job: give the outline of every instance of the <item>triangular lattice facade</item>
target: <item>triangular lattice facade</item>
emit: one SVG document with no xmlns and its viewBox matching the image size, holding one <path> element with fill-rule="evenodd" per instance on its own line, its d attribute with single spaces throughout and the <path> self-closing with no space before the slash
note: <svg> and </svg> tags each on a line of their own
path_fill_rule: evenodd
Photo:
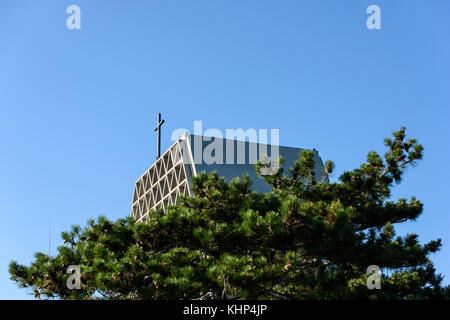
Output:
<svg viewBox="0 0 450 320">
<path fill-rule="evenodd" d="M 178 203 L 180 195 L 188 196 L 191 195 L 190 183 L 192 175 L 195 175 L 195 167 L 192 165 L 193 161 L 185 161 L 186 157 L 192 156 L 185 150 L 190 150 L 189 145 L 189 140 L 184 136 L 172 145 L 136 182 L 133 197 L 133 202 L 131 214 L 139 222 L 147 220 L 149 210 L 161 209 L 165 211 L 169 205 Z M 183 153 L 185 157 L 183 160 Z"/>
</svg>

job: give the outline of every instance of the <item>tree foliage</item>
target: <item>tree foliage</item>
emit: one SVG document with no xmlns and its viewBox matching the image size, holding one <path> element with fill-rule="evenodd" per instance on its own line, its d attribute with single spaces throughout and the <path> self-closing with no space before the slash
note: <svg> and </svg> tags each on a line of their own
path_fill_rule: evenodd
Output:
<svg viewBox="0 0 450 320">
<path fill-rule="evenodd" d="M 314 169 L 313 151 L 303 150 L 289 171 L 265 177 L 266 182 L 273 187 L 270 193 L 259 194 L 252 191 L 248 175 L 228 182 L 214 173 L 208 175 L 201 173 L 192 180 L 195 197 L 184 197 L 179 205 L 169 207 L 168 212 L 150 211 L 147 223 L 136 223 L 131 217 L 111 221 L 104 217 L 89 221 L 86 227 L 75 226 L 68 232 L 61 233 L 65 244 L 58 248 L 58 254 L 53 257 L 38 252 L 29 267 L 11 261 L 9 268 L 11 278 L 22 287 L 32 288 L 36 297 L 71 299 L 107 298 L 112 299 L 393 299 L 432 299 L 449 297 L 449 289 L 441 286 L 442 276 L 436 273 L 428 255 L 439 250 L 441 243 L 440 239 L 421 245 L 416 234 L 396 237 L 394 224 L 417 219 L 423 209 L 423 204 L 415 198 L 389 201 L 392 185 L 401 181 L 406 168 L 422 158 L 424 148 L 414 139 L 406 139 L 403 127 L 384 141 L 388 151 L 382 157 L 373 151 L 368 153 L 366 162 L 356 169 L 344 172 L 335 183 L 327 179 L 334 169 L 332 161 L 325 162 L 325 171 L 319 179 Z M 367 285 L 367 267 L 375 264 L 382 269 L 381 290 L 368 290 Z M 69 276 L 66 271 L 71 264 L 81 268 L 81 289 L 68 289 L 66 282 Z M 259 172 L 259 162 L 254 169 Z"/>
</svg>

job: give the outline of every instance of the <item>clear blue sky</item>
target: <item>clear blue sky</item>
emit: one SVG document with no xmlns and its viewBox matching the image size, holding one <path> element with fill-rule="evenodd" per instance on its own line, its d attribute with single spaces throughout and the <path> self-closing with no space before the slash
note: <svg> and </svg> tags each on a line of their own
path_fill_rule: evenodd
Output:
<svg viewBox="0 0 450 320">
<path fill-rule="evenodd" d="M 449 285 L 450 271 L 449 156 L 448 133 L 450 94 L 450 0 L 374 0 L 318 1 L 215 0 L 103 1 L 73 0 L 36 1 L 0 0 L 0 298 L 18 299 L 32 298 L 26 290 L 20 289 L 9 279 L 7 267 L 11 258 L 28 264 L 36 251 L 48 252 L 48 224 L 51 219 L 51 251 L 61 244 L 60 233 L 76 223 L 84 225 L 89 218 L 104 214 L 111 219 L 129 215 L 134 182 L 153 162 L 156 153 L 154 128 L 157 112 L 162 112 L 166 122 L 163 129 L 163 149 L 169 147 L 171 131 L 179 127 L 192 129 L 194 120 L 202 120 L 204 128 L 279 128 L 281 145 L 318 149 L 322 158 L 335 160 L 337 168 L 336 175 L 359 165 L 371 149 L 384 153 L 383 138 L 402 125 L 425 146 L 424 160 L 408 171 L 402 184 L 394 188 L 394 198 L 416 196 L 424 202 L 426 208 L 418 221 L 398 226 L 399 233 L 416 232 L 422 242 L 442 237 L 443 249 L 431 257 Z M 380 5 L 382 30 L 366 29 L 366 8 L 372 4 Z M 71 3 L 81 7 L 81 30 L 67 30 L 66 9 Z"/>
</svg>

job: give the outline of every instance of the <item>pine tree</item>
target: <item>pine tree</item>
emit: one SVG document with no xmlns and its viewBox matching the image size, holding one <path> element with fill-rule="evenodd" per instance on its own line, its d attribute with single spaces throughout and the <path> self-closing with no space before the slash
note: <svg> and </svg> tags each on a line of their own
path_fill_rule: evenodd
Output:
<svg viewBox="0 0 450 320">
<path fill-rule="evenodd" d="M 38 252 L 29 267 L 11 261 L 9 268 L 11 277 L 19 286 L 33 289 L 36 297 L 71 299 L 107 298 L 112 299 L 401 299 L 437 299 L 450 297 L 450 288 L 441 286 L 442 276 L 437 273 L 428 256 L 441 248 L 441 239 L 420 245 L 417 234 L 396 237 L 394 224 L 417 219 L 424 209 L 422 203 L 414 198 L 389 201 L 392 185 L 400 182 L 406 169 L 422 158 L 424 148 L 414 139 L 406 139 L 404 127 L 383 141 L 388 149 L 383 158 L 374 151 L 368 153 L 366 162 L 357 169 L 344 172 L 335 183 L 328 180 L 335 167 L 331 161 L 326 162 L 323 178 L 318 179 L 314 171 L 313 151 L 304 150 L 288 172 L 279 171 L 276 175 L 265 177 L 266 182 L 273 187 L 271 193 L 253 193 L 248 175 L 228 182 L 214 173 L 207 175 L 202 173 L 192 179 L 195 196 L 183 198 L 179 206 L 170 206 L 167 212 L 151 211 L 147 222 L 137 224 L 131 217 L 111 221 L 104 217 L 89 221 L 84 229 L 76 224 L 69 232 L 61 233 L 65 244 L 58 248 L 58 254 L 53 257 Z M 66 271 L 69 265 L 78 265 L 81 271 L 81 289 L 68 289 L 66 283 L 70 275 Z M 376 264 L 381 270 L 381 289 L 369 290 L 367 267 Z M 254 169 L 259 172 L 259 162 Z"/>
</svg>

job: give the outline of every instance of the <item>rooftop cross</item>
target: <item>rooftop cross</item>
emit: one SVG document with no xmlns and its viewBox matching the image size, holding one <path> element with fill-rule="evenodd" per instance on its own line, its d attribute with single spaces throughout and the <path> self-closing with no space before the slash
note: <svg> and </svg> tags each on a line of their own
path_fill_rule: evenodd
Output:
<svg viewBox="0 0 450 320">
<path fill-rule="evenodd" d="M 161 127 L 164 122 L 164 120 L 161 120 L 161 113 L 158 113 L 158 121 L 157 125 L 154 130 L 158 132 L 157 143 L 157 159 L 159 159 L 161 155 Z"/>
</svg>

